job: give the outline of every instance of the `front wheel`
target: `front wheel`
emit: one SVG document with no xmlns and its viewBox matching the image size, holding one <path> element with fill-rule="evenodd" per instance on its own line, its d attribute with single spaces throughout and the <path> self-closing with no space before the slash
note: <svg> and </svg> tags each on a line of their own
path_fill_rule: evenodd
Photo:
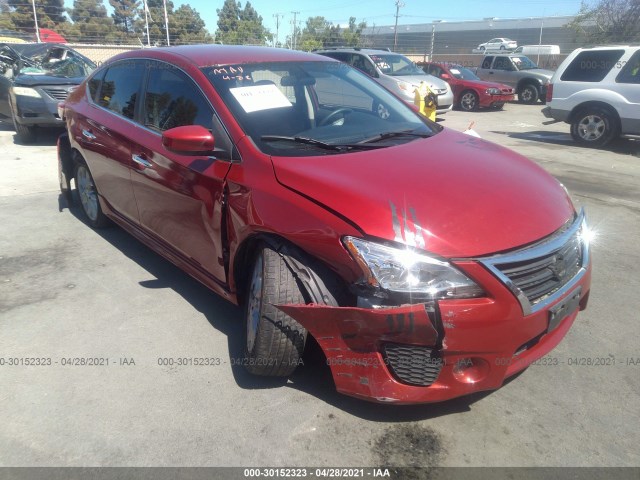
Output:
<svg viewBox="0 0 640 480">
<path fill-rule="evenodd" d="M 479 97 L 475 92 L 471 91 L 466 91 L 461 94 L 460 100 L 460 108 L 465 111 L 477 111 L 479 106 Z"/>
<path fill-rule="evenodd" d="M 265 245 L 259 247 L 254 261 L 245 305 L 245 355 L 244 364 L 249 373 L 265 376 L 290 376 L 301 361 L 307 334 L 307 330 L 292 318 L 274 306 L 282 304 L 304 304 L 305 300 L 295 278 L 279 253 Z"/>
<path fill-rule="evenodd" d="M 571 124 L 571 134 L 574 140 L 583 145 L 593 147 L 603 147 L 617 137 L 618 133 L 618 126 L 617 121 L 613 115 L 608 110 L 598 107 L 592 107 L 581 111 L 575 115 Z"/>
<path fill-rule="evenodd" d="M 535 85 L 530 84 L 526 84 L 520 89 L 519 94 L 518 93 L 520 102 L 527 104 L 534 104 L 538 101 L 539 95 L 538 90 Z"/>
<path fill-rule="evenodd" d="M 15 115 L 12 109 L 12 118 L 17 137 L 20 142 L 24 144 L 30 144 L 35 142 L 37 136 L 35 127 L 23 125 L 17 122 Z"/>
<path fill-rule="evenodd" d="M 80 200 L 81 207 L 87 221 L 93 228 L 101 228 L 108 225 L 109 221 L 102 211 L 99 201 L 96 187 L 92 176 L 86 164 L 81 163 L 76 167 L 75 178 L 76 187 Z"/>
</svg>

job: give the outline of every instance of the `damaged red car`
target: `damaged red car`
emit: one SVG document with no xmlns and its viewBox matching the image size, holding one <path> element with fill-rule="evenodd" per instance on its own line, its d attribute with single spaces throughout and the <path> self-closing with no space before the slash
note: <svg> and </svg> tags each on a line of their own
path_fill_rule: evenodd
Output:
<svg viewBox="0 0 640 480">
<path fill-rule="evenodd" d="M 89 224 L 97 228 L 116 223 L 220 295 L 244 308 L 245 366 L 256 375 L 289 376 L 299 364 L 310 335 L 324 350 L 338 391 L 367 400 L 390 403 L 429 403 L 500 387 L 505 380 L 557 346 L 587 303 L 590 287 L 589 233 L 583 212 L 576 210 L 563 186 L 536 164 L 503 147 L 441 127 L 418 115 L 414 109 L 354 68 L 326 57 L 279 49 L 227 46 L 188 46 L 152 49 L 118 55 L 96 70 L 60 107 L 69 132 L 58 141 L 60 186 L 69 199 L 77 198 Z"/>
</svg>

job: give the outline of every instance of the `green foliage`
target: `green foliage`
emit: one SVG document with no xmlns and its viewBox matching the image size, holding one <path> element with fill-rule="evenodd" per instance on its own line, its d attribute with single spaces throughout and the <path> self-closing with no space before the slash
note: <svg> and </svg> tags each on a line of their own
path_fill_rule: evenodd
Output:
<svg viewBox="0 0 640 480">
<path fill-rule="evenodd" d="M 243 10 L 241 2 L 235 2 L 235 0 L 225 0 L 222 8 L 217 10 L 218 18 L 216 36 L 216 42 L 220 42 L 224 44 L 234 44 L 241 45 L 245 44 L 258 45 L 264 45 L 272 39 L 271 33 L 264 27 L 262 18 L 253 7 L 250 2 L 247 2 Z"/>
<path fill-rule="evenodd" d="M 346 46 L 356 47 L 361 45 L 361 32 L 366 26 L 365 21 L 357 24 L 355 17 L 350 17 L 348 27 L 343 29 L 338 25 L 334 25 L 322 16 L 316 16 L 307 18 L 305 26 L 299 34 L 296 40 L 296 48 L 307 51 L 319 48 Z"/>
<path fill-rule="evenodd" d="M 584 37 L 587 43 L 595 44 L 632 43 L 640 41 L 640 0 L 600 0 L 596 2 L 583 2 L 581 9 L 575 20 L 569 24 L 577 33 Z"/>
<path fill-rule="evenodd" d="M 56 26 L 66 23 L 64 0 L 44 0 L 36 2 L 36 10 L 38 18 L 38 25 L 43 28 L 56 29 Z M 32 4 L 23 0 L 7 0 L 6 5 L 9 10 L 9 18 L 14 27 L 22 31 L 35 31 L 35 27 L 33 13 Z M 5 16 L 3 10 L 3 17 Z"/>
<path fill-rule="evenodd" d="M 124 33 L 126 37 L 135 33 L 135 22 L 140 4 L 140 0 L 109 0 L 109 3 L 114 10 L 111 16 L 115 26 L 120 32 Z"/>
</svg>

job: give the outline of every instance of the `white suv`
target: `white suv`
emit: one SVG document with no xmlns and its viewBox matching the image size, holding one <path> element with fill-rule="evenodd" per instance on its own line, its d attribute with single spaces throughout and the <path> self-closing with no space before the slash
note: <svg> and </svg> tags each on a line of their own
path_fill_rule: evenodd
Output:
<svg viewBox="0 0 640 480">
<path fill-rule="evenodd" d="M 640 46 L 608 46 L 577 49 L 565 59 L 554 74 L 547 89 L 547 105 L 542 111 L 545 117 L 569 123 L 571 127 L 571 135 L 578 143 L 589 146 L 600 147 L 622 135 L 640 136 Z"/>
</svg>

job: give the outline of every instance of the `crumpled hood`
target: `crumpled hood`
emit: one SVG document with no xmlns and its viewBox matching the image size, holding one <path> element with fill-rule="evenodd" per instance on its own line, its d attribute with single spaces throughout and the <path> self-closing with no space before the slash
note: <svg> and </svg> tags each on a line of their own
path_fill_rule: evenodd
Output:
<svg viewBox="0 0 640 480">
<path fill-rule="evenodd" d="M 272 157 L 276 176 L 281 184 L 308 197 L 352 221 L 367 235 L 415 246 L 445 257 L 463 257 L 478 256 L 512 249 L 538 240 L 554 232 L 572 217 L 574 209 L 570 199 L 558 181 L 536 164 L 510 150 L 471 136 L 446 129 L 430 138 L 413 140 L 401 145 L 362 152 L 311 157 Z"/>
</svg>

